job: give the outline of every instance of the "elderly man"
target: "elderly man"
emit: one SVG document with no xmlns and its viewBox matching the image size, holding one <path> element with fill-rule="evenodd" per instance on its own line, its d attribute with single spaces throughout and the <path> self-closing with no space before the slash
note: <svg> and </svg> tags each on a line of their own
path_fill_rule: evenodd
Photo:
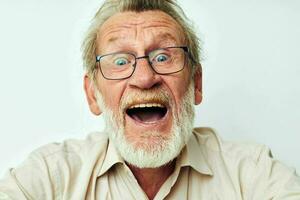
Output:
<svg viewBox="0 0 300 200">
<path fill-rule="evenodd" d="M 224 142 L 209 128 L 193 128 L 194 112 L 194 104 L 200 104 L 202 99 L 202 75 L 199 57 L 199 46 L 198 39 L 179 6 L 172 0 L 106 0 L 95 16 L 83 44 L 83 57 L 87 72 L 84 78 L 84 86 L 91 113 L 104 116 L 106 124 L 105 132 L 92 134 L 84 141 L 68 140 L 61 144 L 51 144 L 36 150 L 19 168 L 11 169 L 6 177 L 0 183 L 0 199 L 35 199 L 39 200 L 54 199 L 138 199 L 207 199 L 253 199 L 257 200 L 270 199 L 300 199 L 300 180 L 293 170 L 272 159 L 269 150 L 262 145 L 239 144 Z"/>
</svg>

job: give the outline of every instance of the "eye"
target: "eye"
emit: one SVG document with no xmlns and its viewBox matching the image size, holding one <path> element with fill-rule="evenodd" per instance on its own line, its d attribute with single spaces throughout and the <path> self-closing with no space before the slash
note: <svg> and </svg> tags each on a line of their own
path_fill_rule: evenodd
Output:
<svg viewBox="0 0 300 200">
<path fill-rule="evenodd" d="M 114 60 L 114 64 L 118 66 L 120 66 L 125 65 L 129 63 L 128 59 L 124 58 L 118 58 Z"/>
<path fill-rule="evenodd" d="M 163 62 L 167 61 L 169 57 L 167 56 L 169 55 L 164 54 L 160 54 L 158 55 L 154 58 L 155 62 Z"/>
</svg>

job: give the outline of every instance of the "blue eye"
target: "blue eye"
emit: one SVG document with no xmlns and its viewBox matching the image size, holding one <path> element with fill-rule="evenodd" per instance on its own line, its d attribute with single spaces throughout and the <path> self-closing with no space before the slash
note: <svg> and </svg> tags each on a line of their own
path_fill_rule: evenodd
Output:
<svg viewBox="0 0 300 200">
<path fill-rule="evenodd" d="M 163 62 L 167 60 L 168 60 L 168 56 L 164 54 L 160 54 L 156 56 L 155 59 L 156 62 Z"/>
<path fill-rule="evenodd" d="M 114 63 L 116 65 L 120 66 L 128 64 L 129 62 L 127 59 L 123 58 L 119 58 L 115 60 Z"/>
</svg>

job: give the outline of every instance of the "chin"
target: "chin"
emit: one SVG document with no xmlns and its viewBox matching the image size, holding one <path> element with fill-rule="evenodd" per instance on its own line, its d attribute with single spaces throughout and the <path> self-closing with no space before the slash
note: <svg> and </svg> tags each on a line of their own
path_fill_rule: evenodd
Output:
<svg viewBox="0 0 300 200">
<path fill-rule="evenodd" d="M 161 131 L 145 131 L 141 133 L 138 138 L 136 135 L 127 136 L 129 135 L 124 127 L 118 127 L 114 121 L 112 121 L 113 117 L 107 118 L 105 119 L 111 119 L 106 122 L 111 125 L 107 127 L 110 140 L 113 142 L 117 150 L 121 156 L 126 162 L 139 168 L 156 168 L 160 167 L 169 163 L 173 160 L 178 156 L 190 137 L 192 133 L 192 122 L 191 125 L 185 124 L 188 125 L 183 127 L 178 123 L 179 119 L 173 117 L 173 122 L 171 127 L 169 131 L 159 132 Z"/>
<path fill-rule="evenodd" d="M 177 157 L 185 144 L 184 139 L 180 137 L 181 134 L 175 130 L 170 138 L 157 137 L 155 138 L 149 138 L 145 139 L 141 142 L 132 143 L 126 139 L 124 140 L 119 140 L 119 151 L 124 160 L 129 163 L 137 167 L 142 168 L 156 168 L 167 164 Z M 155 133 L 147 133 L 153 135 L 157 135 L 161 133 L 153 132 Z"/>
</svg>

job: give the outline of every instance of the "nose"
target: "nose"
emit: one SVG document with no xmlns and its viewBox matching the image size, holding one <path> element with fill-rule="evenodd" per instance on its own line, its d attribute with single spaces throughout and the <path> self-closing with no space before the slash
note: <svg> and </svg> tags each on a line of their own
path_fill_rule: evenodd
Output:
<svg viewBox="0 0 300 200">
<path fill-rule="evenodd" d="M 136 63 L 135 70 L 132 76 L 130 77 L 129 82 L 130 86 L 133 87 L 141 89 L 149 89 L 153 87 L 157 86 L 161 84 L 161 75 L 157 74 L 152 68 L 147 58 L 149 58 L 147 56 L 143 56 L 136 59 Z"/>
</svg>

